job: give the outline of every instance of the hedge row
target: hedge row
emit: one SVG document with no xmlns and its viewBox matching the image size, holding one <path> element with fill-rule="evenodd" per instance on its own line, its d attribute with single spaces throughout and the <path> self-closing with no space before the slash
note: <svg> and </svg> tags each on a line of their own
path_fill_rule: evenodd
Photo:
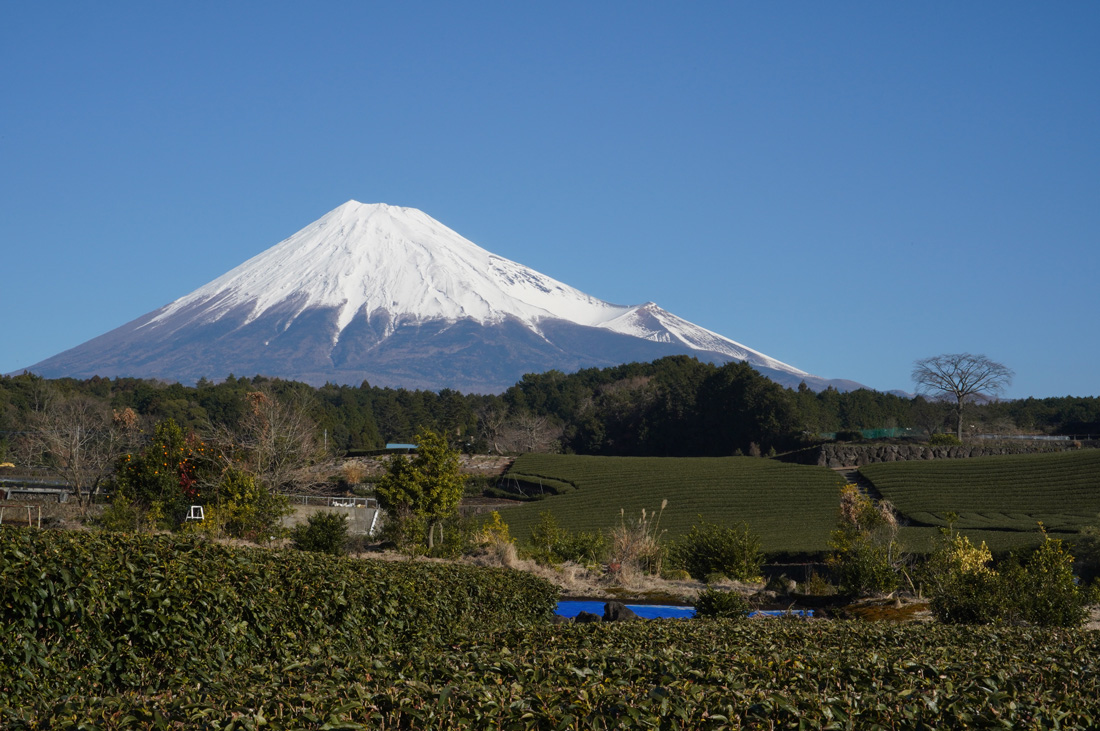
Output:
<svg viewBox="0 0 1100 731">
<path fill-rule="evenodd" d="M 545 620 L 553 613 L 558 591 L 547 582 L 520 572 L 428 563 L 361 561 L 301 552 L 234 548 L 200 540 L 166 536 L 42 531 L 0 528 L 0 699 L 58 692 L 107 694 L 119 689 L 169 690 L 213 682 L 256 664 L 291 663 L 321 652 L 365 654 L 447 643 L 474 631 Z"/>
<path fill-rule="evenodd" d="M 156 694 L 135 690 L 107 697 L 67 696 L 34 697 L 0 718 L 4 725 L 69 727 L 85 724 L 100 728 L 337 729 L 908 729 L 1039 728 L 1090 729 L 1100 727 L 1100 636 L 1092 632 L 1005 628 L 900 627 L 864 622 L 655 620 L 635 623 L 544 626 L 492 634 L 442 647 L 371 655 L 337 655 L 322 647 L 314 656 L 276 666 L 250 666 L 220 685 Z"/>
</svg>

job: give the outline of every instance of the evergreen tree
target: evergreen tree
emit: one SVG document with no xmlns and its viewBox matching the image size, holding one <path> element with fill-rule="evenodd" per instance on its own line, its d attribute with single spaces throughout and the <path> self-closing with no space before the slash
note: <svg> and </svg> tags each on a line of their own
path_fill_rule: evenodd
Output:
<svg viewBox="0 0 1100 731">
<path fill-rule="evenodd" d="M 456 514 L 458 503 L 462 496 L 465 481 L 460 471 L 459 453 L 449 447 L 443 436 L 429 430 L 424 430 L 416 435 L 417 452 L 410 457 L 403 455 L 391 455 L 387 472 L 377 483 L 375 493 L 381 507 L 396 518 L 410 514 L 427 525 L 427 545 L 430 551 L 435 545 L 435 534 L 438 527 L 442 539 L 442 522 Z"/>
</svg>

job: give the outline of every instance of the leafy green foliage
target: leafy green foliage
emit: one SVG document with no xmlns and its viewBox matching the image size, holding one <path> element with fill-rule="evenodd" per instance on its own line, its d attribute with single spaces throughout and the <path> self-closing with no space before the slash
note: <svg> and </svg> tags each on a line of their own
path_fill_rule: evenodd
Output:
<svg viewBox="0 0 1100 731">
<path fill-rule="evenodd" d="M 105 533 L 38 531 L 0 527 L 0 707 L 7 715 L 39 698 L 86 697 L 135 692 L 166 693 L 245 680 L 258 667 L 281 666 L 286 670 L 340 655 L 369 657 L 419 646 L 441 647 L 473 629 L 485 630 L 549 619 L 559 590 L 530 574 L 452 565 L 359 561 L 311 553 L 231 548 L 191 538 Z M 10 726 L 11 715 L 0 718 L 0 726 Z"/>
<path fill-rule="evenodd" d="M 695 617 L 702 618 L 741 619 L 747 617 L 751 610 L 751 606 L 746 598 L 734 591 L 725 591 L 713 588 L 707 588 L 700 593 L 695 602 Z"/>
<path fill-rule="evenodd" d="M 206 519 L 217 522 L 227 535 L 261 542 L 282 533 L 280 519 L 291 512 L 287 497 L 270 492 L 258 484 L 254 475 L 234 468 L 228 468 L 222 475 L 216 496 L 216 505 Z"/>
<path fill-rule="evenodd" d="M 1048 537 L 1022 562 L 1013 557 L 996 571 L 989 566 L 991 555 L 985 545 L 975 548 L 966 537 L 955 535 L 947 537 L 941 549 L 931 557 L 927 570 L 932 590 L 931 608 L 938 621 L 954 624 L 984 624 L 1022 621 L 1041 626 L 1057 627 L 1076 626 L 1084 622 L 1086 596 L 1077 585 L 1072 571 L 1073 557 L 1065 551 L 1061 541 Z"/>
<path fill-rule="evenodd" d="M 830 541 L 833 553 L 828 560 L 838 584 L 846 591 L 857 595 L 885 593 L 895 590 L 899 583 L 898 567 L 901 550 L 896 540 L 898 525 L 892 506 L 885 502 L 877 502 L 862 494 L 854 484 L 848 484 L 841 489 L 840 514 L 837 526 Z"/>
<path fill-rule="evenodd" d="M 760 540 L 745 524 L 736 528 L 703 521 L 674 543 L 669 550 L 670 563 L 687 571 L 691 577 L 701 580 L 714 573 L 722 574 L 729 578 L 745 581 L 759 580 L 764 558 Z"/>
<path fill-rule="evenodd" d="M 139 454 L 127 454 L 120 458 L 116 467 L 114 491 L 126 497 L 137 509 L 148 510 L 155 507 L 157 513 L 163 515 L 167 527 L 177 527 L 182 523 L 189 505 L 205 502 L 204 487 L 209 481 L 208 477 L 210 469 L 206 445 L 193 434 L 186 434 L 172 418 L 156 424 L 151 442 Z"/>
<path fill-rule="evenodd" d="M 708 620 L 631 622 L 599 625 L 530 626 L 513 630 L 477 630 L 444 643 L 358 653 L 339 650 L 340 638 L 331 633 L 301 647 L 301 654 L 223 672 L 215 684 L 184 677 L 166 692 L 155 687 L 84 692 L 86 681 L 18 694 L 0 687 L 0 723 L 8 727 L 94 725 L 103 729 L 174 727 L 210 728 L 331 729 L 631 729 L 919 729 L 1030 728 L 1093 729 L 1100 725 L 1100 633 L 1026 628 L 960 628 L 944 626 L 891 626 L 881 623 Z"/>
<path fill-rule="evenodd" d="M 955 434 L 938 433 L 930 436 L 928 442 L 930 446 L 961 446 L 962 442 Z"/>
<path fill-rule="evenodd" d="M 95 522 L 96 526 L 104 530 L 116 532 L 133 532 L 139 530 L 143 513 L 134 507 L 125 494 L 116 494 L 110 503 L 100 514 Z"/>
<path fill-rule="evenodd" d="M 1086 597 L 1077 584 L 1072 570 L 1073 558 L 1065 549 L 1062 540 L 1047 537 L 1030 556 L 1022 567 L 1002 569 L 1002 575 L 1016 599 L 1021 616 L 1027 621 L 1040 626 L 1055 627 L 1071 627 L 1080 625 L 1088 615 L 1084 607 Z"/>
<path fill-rule="evenodd" d="M 830 564 L 837 582 L 846 592 L 859 595 L 888 593 L 897 589 L 899 585 L 899 576 L 892 563 L 887 547 L 861 540 L 853 543 L 846 549 L 835 554 Z"/>
<path fill-rule="evenodd" d="M 410 513 L 427 523 L 427 545 L 430 550 L 435 542 L 435 527 L 441 525 L 442 521 L 454 515 L 463 493 L 465 481 L 460 471 L 459 453 L 449 447 L 442 435 L 426 430 L 416 435 L 417 451 L 411 458 L 401 455 L 390 456 L 386 475 L 375 485 L 375 493 L 381 507 L 394 515 Z"/>
<path fill-rule="evenodd" d="M 1075 573 L 1081 577 L 1083 581 L 1089 584 L 1095 584 L 1100 576 L 1100 525 L 1093 524 L 1083 527 L 1079 535 L 1074 542 L 1074 551 L 1076 558 L 1075 567 Z"/>
<path fill-rule="evenodd" d="M 348 541 L 348 527 L 345 515 L 331 512 L 318 512 L 309 516 L 306 524 L 300 524 L 291 529 L 290 536 L 293 547 L 299 550 L 334 555 L 344 555 Z"/>
<path fill-rule="evenodd" d="M 108 411 L 129 409 L 152 422 L 172 418 L 185 430 L 201 430 L 205 424 L 236 425 L 249 412 L 248 393 L 268 388 L 279 397 L 310 402 L 309 416 L 327 435 L 330 449 L 375 450 L 390 442 L 409 442 L 420 428 L 448 434 L 465 449 L 488 451 L 484 414 L 494 410 L 542 416 L 564 425 L 563 448 L 577 453 L 646 456 L 705 456 L 699 425 L 708 405 L 699 401 L 704 383 L 715 378 L 719 367 L 684 355 L 602 369 L 586 369 L 567 375 L 560 372 L 530 374 L 500 396 L 465 395 L 446 389 L 439 392 L 328 384 L 316 389 L 307 385 L 263 377 L 237 378 L 231 374 L 216 384 L 202 378 L 196 387 L 130 378 L 42 379 L 32 374 L 0 377 L 0 433 L 24 431 L 45 386 L 55 386 L 67 395 L 93 397 Z M 792 403 L 795 432 L 818 433 L 877 428 L 887 424 L 925 427 L 919 412 L 930 404 L 922 398 L 912 399 L 866 390 L 841 393 L 832 388 L 818 393 L 801 387 L 782 397 Z M 1016 399 L 967 406 L 972 423 L 1006 423 L 1028 431 L 1065 434 L 1100 433 L 1100 397 L 1060 397 Z M 720 441 L 721 455 L 749 447 L 732 447 Z M 755 440 L 766 452 L 772 445 L 759 436 Z M 0 435 L 0 452 L 11 438 Z"/>
<path fill-rule="evenodd" d="M 524 547 L 524 555 L 542 564 L 558 564 L 569 561 L 581 564 L 591 564 L 601 562 L 607 550 L 607 540 L 603 533 L 571 532 L 561 527 L 553 513 L 545 511 L 540 514 L 538 523 L 532 527 L 529 538 Z M 500 513 L 494 512 L 496 519 L 500 520 Z"/>
</svg>

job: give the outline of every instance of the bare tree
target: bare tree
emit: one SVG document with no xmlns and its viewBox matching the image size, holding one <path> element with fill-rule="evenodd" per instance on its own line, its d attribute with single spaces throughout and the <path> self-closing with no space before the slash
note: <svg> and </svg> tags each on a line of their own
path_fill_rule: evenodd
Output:
<svg viewBox="0 0 1100 731">
<path fill-rule="evenodd" d="M 507 407 L 500 403 L 483 406 L 478 413 L 478 424 L 481 436 L 487 441 L 489 453 L 503 454 L 505 450 L 502 441 L 505 435 L 509 416 Z"/>
<path fill-rule="evenodd" d="M 41 467 L 66 482 L 75 495 L 81 509 L 85 509 L 100 488 L 102 482 L 112 471 L 115 458 L 125 451 L 131 431 L 117 419 L 110 418 L 105 406 L 90 398 L 80 396 L 63 400 L 44 399 L 41 410 L 30 415 L 28 434 L 22 446 L 28 463 Z"/>
<path fill-rule="evenodd" d="M 504 426 L 500 441 L 506 452 L 550 452 L 554 450 L 555 444 L 561 437 L 564 429 L 549 416 L 535 415 L 525 411 L 510 417 Z"/>
<path fill-rule="evenodd" d="M 317 433 L 317 426 L 309 415 L 309 405 L 301 399 L 293 398 L 283 400 L 268 390 L 248 392 L 249 411 L 234 428 L 223 426 L 215 430 L 215 439 L 223 455 L 238 468 L 253 474 L 272 492 L 301 488 L 311 482 L 310 467 L 324 458 L 324 449 Z"/>
<path fill-rule="evenodd" d="M 1001 394 L 1011 384 L 1014 372 L 1006 366 L 983 355 L 962 354 L 947 354 L 916 360 L 911 376 L 916 384 L 918 393 L 933 396 L 949 396 L 953 398 L 957 427 L 957 438 L 962 439 L 963 411 L 964 405 L 980 396 L 992 397 Z"/>
</svg>

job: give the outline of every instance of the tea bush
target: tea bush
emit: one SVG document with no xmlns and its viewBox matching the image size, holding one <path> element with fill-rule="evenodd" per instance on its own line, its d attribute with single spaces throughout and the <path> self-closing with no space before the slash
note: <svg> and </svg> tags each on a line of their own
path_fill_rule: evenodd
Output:
<svg viewBox="0 0 1100 731">
<path fill-rule="evenodd" d="M 302 551 L 315 552 L 333 555 L 340 555 L 345 554 L 348 540 L 348 531 L 346 515 L 328 512 L 318 512 L 309 516 L 306 524 L 299 524 L 290 531 L 291 542 L 293 547 Z"/>
<path fill-rule="evenodd" d="M 60 677 L 71 656 L 14 652 L 7 649 L 29 630 L 20 622 L 0 621 L 0 727 L 130 729 L 159 728 L 250 729 L 575 729 L 579 731 L 618 729 L 894 729 L 1057 728 L 1071 730 L 1100 728 L 1100 632 L 1014 627 L 895 626 L 870 622 L 683 621 L 663 620 L 586 625 L 531 623 L 518 627 L 467 612 L 463 619 L 472 629 L 463 635 L 449 631 L 451 611 L 443 611 L 443 629 L 430 629 L 436 619 L 427 612 L 376 618 L 393 632 L 398 621 L 425 625 L 424 640 L 403 645 L 373 644 L 356 651 L 347 641 L 348 625 L 301 638 L 287 655 L 259 663 L 244 642 L 204 656 L 216 670 L 181 672 L 191 657 L 178 646 L 147 684 L 122 687 L 98 683 L 100 665 L 111 660 L 103 652 L 79 659 L 88 663 Z M 518 619 L 533 615 L 515 596 L 535 597 L 503 579 L 506 573 L 469 573 L 488 585 L 477 601 L 488 612 L 499 602 Z M 284 570 L 294 557 L 332 567 L 371 565 L 314 554 L 256 551 L 232 554 L 247 563 L 251 553 L 275 555 Z M 10 589 L 11 564 L 0 563 L 0 609 L 22 603 L 25 592 Z M 445 579 L 456 567 L 428 573 L 406 566 L 411 587 Z M 139 558 L 134 569 L 148 569 L 138 544 L 116 542 L 109 546 Z M 24 544 L 17 551 L 34 557 L 35 570 L 50 568 Z M 285 634 L 282 624 L 268 622 L 264 631 Z M 119 587 L 153 590 L 156 581 Z M 267 597 L 267 585 L 252 584 L 250 588 Z M 16 556 L 1 540 L 4 560 Z M 391 593 L 377 598 L 382 605 L 396 599 Z M 313 574 L 291 583 L 313 582 Z M 96 541 L 88 550 L 107 548 Z"/>
<path fill-rule="evenodd" d="M 690 531 L 670 547 L 669 556 L 672 564 L 685 570 L 695 579 L 703 580 L 712 574 L 722 574 L 730 578 L 745 581 L 752 581 L 759 578 L 764 559 L 760 538 L 745 525 L 734 528 L 705 522 L 692 526 Z"/>
<path fill-rule="evenodd" d="M 316 553 L 232 548 L 190 537 L 39 531 L 2 527 L 0 539 L 0 694 L 33 694 L 51 687 L 67 687 L 73 693 L 132 688 L 171 689 L 208 682 L 259 663 L 289 662 L 315 656 L 314 645 L 332 653 L 368 653 L 450 641 L 469 632 L 548 620 L 556 604 L 558 590 L 544 580 L 518 572 L 450 565 L 349 560 Z"/>
<path fill-rule="evenodd" d="M 516 536 L 526 536 L 544 511 L 551 510 L 562 527 L 572 532 L 600 532 L 620 522 L 620 510 L 628 517 L 656 511 L 665 499 L 669 500 L 660 525 L 669 543 L 688 533 L 701 514 L 709 521 L 724 525 L 747 524 L 760 538 L 766 552 L 824 552 L 835 515 L 837 474 L 827 468 L 789 464 L 773 460 L 729 457 L 719 458 L 596 457 L 579 454 L 521 454 L 504 477 L 505 481 L 537 475 L 570 483 L 569 492 L 500 511 Z"/>
<path fill-rule="evenodd" d="M 736 592 L 707 588 L 699 594 L 695 602 L 695 616 L 699 618 L 715 618 L 734 619 L 747 617 L 752 608 L 747 599 Z"/>
<path fill-rule="evenodd" d="M 859 595 L 890 593 L 899 587 L 899 576 L 891 562 L 888 547 L 864 541 L 857 541 L 831 559 L 829 564 L 833 571 L 836 582 L 848 593 Z"/>
</svg>

